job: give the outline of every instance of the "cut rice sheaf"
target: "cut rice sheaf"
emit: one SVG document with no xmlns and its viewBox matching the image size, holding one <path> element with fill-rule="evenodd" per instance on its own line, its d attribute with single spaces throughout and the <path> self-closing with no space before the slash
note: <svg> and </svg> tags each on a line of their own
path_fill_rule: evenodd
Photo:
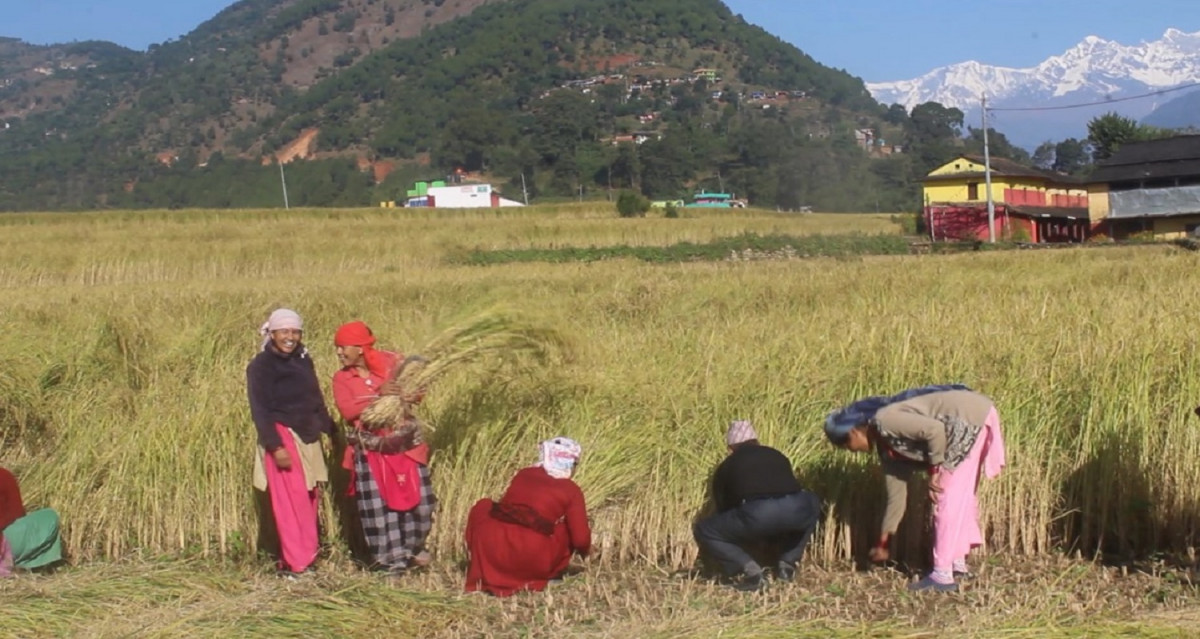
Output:
<svg viewBox="0 0 1200 639">
<path fill-rule="evenodd" d="M 474 316 L 439 333 L 417 354 L 406 357 L 393 376 L 400 382 L 400 394 L 380 396 L 364 410 L 361 417 L 363 426 L 372 431 L 386 430 L 401 435 L 415 434 L 414 443 L 420 443 L 435 429 L 416 417 L 415 410 L 426 391 L 437 380 L 452 371 L 473 365 L 498 366 L 528 359 L 539 366 L 554 357 L 563 355 L 568 350 L 566 342 L 556 330 L 536 325 L 508 312 L 492 310 Z"/>
</svg>

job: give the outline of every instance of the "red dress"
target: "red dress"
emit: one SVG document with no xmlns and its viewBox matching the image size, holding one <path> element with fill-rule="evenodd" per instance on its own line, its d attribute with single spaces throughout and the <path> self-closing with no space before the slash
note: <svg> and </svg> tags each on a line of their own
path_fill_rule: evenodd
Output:
<svg viewBox="0 0 1200 639">
<path fill-rule="evenodd" d="M 568 565 L 573 552 L 585 555 L 590 551 L 591 537 L 583 494 L 573 480 L 553 478 L 539 466 L 523 468 L 516 474 L 499 503 L 501 507 L 509 506 L 532 515 L 546 530 L 540 531 L 528 525 L 500 519 L 493 511 L 494 502 L 490 499 L 482 499 L 475 504 L 469 514 L 465 535 L 470 560 L 465 587 L 467 591 L 483 590 L 497 596 L 508 596 L 520 590 L 543 591 L 548 581 L 561 575 Z"/>
<path fill-rule="evenodd" d="M 0 533 L 12 523 L 26 514 L 17 480 L 13 474 L 7 469 L 0 467 Z"/>
</svg>

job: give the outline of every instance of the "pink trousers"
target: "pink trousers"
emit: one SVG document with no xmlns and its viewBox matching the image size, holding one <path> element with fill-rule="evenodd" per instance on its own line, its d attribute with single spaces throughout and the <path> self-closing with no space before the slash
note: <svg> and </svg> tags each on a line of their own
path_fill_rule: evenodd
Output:
<svg viewBox="0 0 1200 639">
<path fill-rule="evenodd" d="M 10 544 L 0 531 L 0 578 L 9 577 L 12 575 L 13 563 L 13 557 Z"/>
<path fill-rule="evenodd" d="M 268 492 L 280 542 L 282 567 L 293 572 L 302 572 L 314 562 L 319 550 L 317 518 L 317 492 L 309 490 L 299 454 L 291 432 L 284 425 L 276 424 L 276 429 L 292 461 L 291 469 L 283 470 L 277 466 L 272 453 L 265 453 L 264 464 L 268 486 Z"/>
<path fill-rule="evenodd" d="M 944 471 L 940 473 L 941 492 L 934 513 L 934 528 L 933 567 L 935 571 L 951 572 L 955 560 L 965 560 L 970 550 L 983 544 L 983 538 L 978 519 L 977 489 L 981 473 L 990 478 L 998 475 L 1004 464 L 1004 445 L 998 414 L 994 406 L 967 457 L 952 471 Z"/>
</svg>

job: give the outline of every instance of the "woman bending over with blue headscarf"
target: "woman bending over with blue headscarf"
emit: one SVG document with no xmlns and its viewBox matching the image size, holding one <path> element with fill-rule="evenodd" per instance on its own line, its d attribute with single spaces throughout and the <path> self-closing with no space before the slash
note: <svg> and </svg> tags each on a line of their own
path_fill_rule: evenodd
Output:
<svg viewBox="0 0 1200 639">
<path fill-rule="evenodd" d="M 984 543 L 978 520 L 977 484 L 981 472 L 989 478 L 998 475 L 1005 462 L 999 417 L 991 399 L 960 384 L 918 387 L 889 397 L 867 397 L 829 414 L 824 431 L 832 444 L 853 452 L 876 451 L 884 471 L 887 503 L 878 541 L 869 554 L 872 561 L 881 562 L 889 558 L 888 545 L 905 513 L 908 481 L 916 470 L 927 470 L 930 474 L 930 498 L 934 503 L 933 571 L 908 587 L 912 590 L 956 591 L 955 575 L 968 573 L 966 558 L 971 549 Z"/>
</svg>

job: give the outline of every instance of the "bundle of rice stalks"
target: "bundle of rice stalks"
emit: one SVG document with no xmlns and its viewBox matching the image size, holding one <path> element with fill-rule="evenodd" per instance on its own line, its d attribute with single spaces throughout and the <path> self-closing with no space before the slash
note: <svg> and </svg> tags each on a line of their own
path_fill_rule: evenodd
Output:
<svg viewBox="0 0 1200 639">
<path fill-rule="evenodd" d="M 472 367 L 480 367 L 487 376 L 494 376 L 504 368 L 539 367 L 570 354 L 569 344 L 557 330 L 536 323 L 511 311 L 493 308 L 457 322 L 441 331 L 425 344 L 418 355 L 408 356 L 395 372 L 393 378 L 399 382 L 400 393 L 381 396 L 365 409 L 361 417 L 364 427 L 373 430 L 391 430 L 399 435 L 412 436 L 419 442 L 430 427 L 416 418 L 415 409 L 429 387 L 439 379 L 456 370 Z"/>
</svg>

